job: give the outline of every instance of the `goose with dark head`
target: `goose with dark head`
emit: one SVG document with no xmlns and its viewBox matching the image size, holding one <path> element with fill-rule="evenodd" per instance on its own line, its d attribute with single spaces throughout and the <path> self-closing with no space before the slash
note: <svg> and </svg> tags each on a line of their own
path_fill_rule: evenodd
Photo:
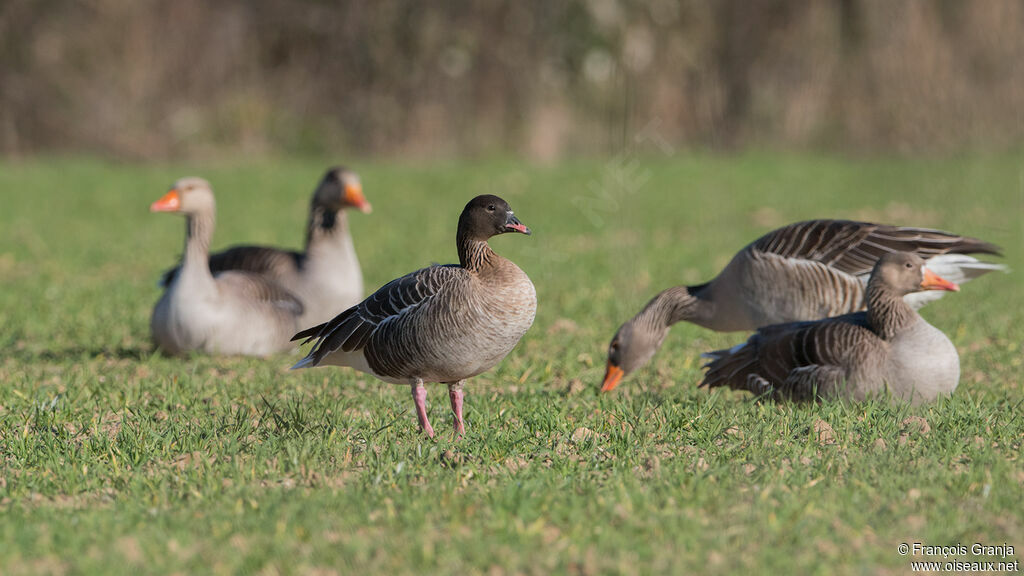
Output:
<svg viewBox="0 0 1024 576">
<path fill-rule="evenodd" d="M 504 200 L 494 195 L 482 195 L 470 200 L 459 217 L 456 236 L 460 265 L 434 265 L 392 280 L 362 302 L 325 323 L 300 332 L 293 338 L 316 342 L 312 349 L 293 369 L 325 365 L 348 366 L 374 376 L 386 382 L 411 386 L 420 428 L 430 436 L 435 435 L 426 413 L 426 383 L 435 382 L 447 384 L 456 434 L 463 434 L 463 382 L 493 367 L 511 351 L 534 321 L 537 303 L 535 288 L 525 273 L 515 264 L 493 251 L 486 241 L 495 235 L 509 233 L 531 234 Z"/>
</svg>

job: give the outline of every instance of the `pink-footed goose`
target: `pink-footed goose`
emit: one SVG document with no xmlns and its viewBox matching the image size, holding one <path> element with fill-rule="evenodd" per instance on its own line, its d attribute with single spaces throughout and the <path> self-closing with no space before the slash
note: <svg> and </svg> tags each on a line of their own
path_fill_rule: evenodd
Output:
<svg viewBox="0 0 1024 576">
<path fill-rule="evenodd" d="M 758 395 L 802 400 L 821 399 L 843 399 L 859 401 L 889 393 L 894 398 L 915 403 L 929 402 L 941 395 L 951 394 L 957 386 L 960 374 L 958 352 L 945 335 L 927 322 L 913 309 L 903 296 L 923 290 L 957 291 L 958 286 L 924 268 L 925 260 L 912 253 L 885 254 L 876 265 L 867 286 L 867 310 L 824 320 L 775 325 L 761 328 L 742 345 L 708 354 L 713 360 L 705 367 L 707 371 L 701 385 L 711 387 L 723 386 L 750 391 Z"/>
<path fill-rule="evenodd" d="M 335 167 L 328 170 L 314 192 L 311 202 L 304 248 L 302 252 L 262 246 L 236 246 L 209 256 L 209 267 L 214 274 L 227 270 L 237 270 L 255 273 L 275 281 L 297 297 L 303 303 L 304 313 L 298 322 L 302 327 L 327 321 L 337 313 L 361 301 L 363 297 L 363 277 L 350 232 L 346 213 L 348 208 L 355 208 L 365 213 L 371 212 L 371 206 L 364 196 L 358 175 L 343 167 Z M 173 268 L 165 273 L 162 283 L 166 287 L 173 279 L 180 268 Z"/>
<path fill-rule="evenodd" d="M 151 318 L 151 331 L 158 348 L 171 355 L 194 351 L 221 354 L 237 354 L 261 356 L 293 348 L 288 338 L 297 328 L 297 320 L 302 312 L 302 305 L 298 299 L 278 284 L 259 275 L 240 271 L 224 271 L 213 275 L 208 264 L 209 248 L 214 229 L 215 203 L 209 183 L 199 178 L 185 178 L 176 182 L 171 190 L 151 205 L 151 212 L 180 212 L 186 216 L 186 237 L 182 265 L 156 305 Z"/>
<path fill-rule="evenodd" d="M 1003 266 L 980 261 L 968 255 L 973 253 L 1000 254 L 997 246 L 977 239 L 929 229 L 890 226 L 843 220 L 811 220 L 792 224 L 768 233 L 741 250 L 714 280 L 702 285 L 672 287 L 658 294 L 633 318 L 620 327 L 609 345 L 607 366 L 602 391 L 612 390 L 628 374 L 645 365 L 660 347 L 672 324 L 685 320 L 716 331 L 741 331 L 779 323 L 815 320 L 863 310 L 865 306 L 865 285 L 877 259 L 887 253 L 912 252 L 925 259 L 927 267 L 935 273 L 956 283 L 962 283 Z M 907 295 L 907 301 L 915 310 L 942 295 L 932 292 L 919 292 Z"/>
<path fill-rule="evenodd" d="M 481 195 L 470 201 L 461 214 L 456 232 L 460 265 L 434 265 L 411 273 L 389 282 L 361 303 L 348 309 L 329 322 L 302 331 L 293 338 L 317 342 L 307 356 L 292 369 L 326 365 L 348 366 L 372 375 L 386 382 L 411 386 L 420 428 L 432 437 L 434 433 L 427 417 L 425 382 L 447 383 L 456 434 L 463 434 L 463 381 L 490 369 L 508 354 L 533 323 L 537 303 L 534 285 L 518 266 L 494 252 L 486 242 L 490 237 L 507 232 L 531 233 L 515 216 L 506 201 L 494 195 Z"/>
</svg>

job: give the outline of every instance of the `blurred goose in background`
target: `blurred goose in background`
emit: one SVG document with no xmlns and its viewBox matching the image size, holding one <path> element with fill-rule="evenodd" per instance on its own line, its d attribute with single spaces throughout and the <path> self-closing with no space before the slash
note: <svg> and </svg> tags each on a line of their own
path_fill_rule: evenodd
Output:
<svg viewBox="0 0 1024 576">
<path fill-rule="evenodd" d="M 915 403 L 928 402 L 954 391 L 958 384 L 960 371 L 957 351 L 948 338 L 919 315 L 904 296 L 923 290 L 958 291 L 958 286 L 924 268 L 925 260 L 912 253 L 892 253 L 883 255 L 875 266 L 867 285 L 867 310 L 819 321 L 775 325 L 761 328 L 745 343 L 731 349 L 712 352 L 701 387 L 727 386 L 777 398 L 810 399 L 843 399 L 862 401 L 873 396 L 889 393 L 895 398 Z"/>
<path fill-rule="evenodd" d="M 300 327 L 323 322 L 360 301 L 363 296 L 363 278 L 347 220 L 346 209 L 355 208 L 365 213 L 371 212 L 371 206 L 364 196 L 359 178 L 354 172 L 342 167 L 335 167 L 327 171 L 314 193 L 311 202 L 304 248 L 302 252 L 262 246 L 235 246 L 209 256 L 209 267 L 214 274 L 226 270 L 240 270 L 262 275 L 276 282 L 298 297 L 304 306 L 304 312 L 299 322 Z M 162 285 L 168 286 L 180 269 L 175 267 L 164 274 Z"/>
<path fill-rule="evenodd" d="M 278 284 L 259 275 L 242 271 L 223 271 L 213 274 L 208 264 L 209 246 L 213 235 L 215 216 L 215 202 L 209 183 L 201 178 L 185 178 L 176 182 L 171 190 L 151 205 L 151 211 L 183 213 L 186 218 L 186 239 L 181 267 L 171 280 L 154 309 L 151 320 L 151 331 L 157 347 L 171 355 L 194 351 L 221 354 L 237 354 L 261 356 L 292 348 L 288 338 L 297 328 L 297 321 L 302 313 L 302 305 L 298 299 Z"/>
<path fill-rule="evenodd" d="M 739 252 L 715 279 L 703 285 L 672 287 L 658 294 L 633 318 L 620 327 L 609 345 L 607 367 L 601 390 L 607 391 L 616 387 L 624 376 L 644 366 L 661 346 L 671 326 L 684 320 L 717 331 L 752 330 L 762 326 L 790 322 L 815 320 L 863 310 L 865 306 L 865 286 L 875 263 L 882 255 L 898 252 L 912 252 L 923 258 L 931 271 L 956 283 L 962 283 L 994 270 L 1005 270 L 1004 266 L 980 261 L 968 254 L 980 253 L 999 255 L 998 246 L 977 239 L 929 229 L 890 226 L 843 220 L 811 220 L 792 224 L 766 234 Z M 905 296 L 913 310 L 940 297 L 942 293 L 918 292 Z"/>
<path fill-rule="evenodd" d="M 425 382 L 447 383 L 456 434 L 463 434 L 463 381 L 490 369 L 508 354 L 533 323 L 537 304 L 535 289 L 529 278 L 518 266 L 494 252 L 486 242 L 490 237 L 508 232 L 531 233 L 514 215 L 507 202 L 494 195 L 481 195 L 466 204 L 458 222 L 457 243 L 460 265 L 432 265 L 389 282 L 361 303 L 343 312 L 331 321 L 300 332 L 293 339 L 317 340 L 315 346 L 293 369 L 325 365 L 349 366 L 390 383 L 410 385 L 421 430 L 432 437 L 434 432 L 427 417 Z"/>
</svg>

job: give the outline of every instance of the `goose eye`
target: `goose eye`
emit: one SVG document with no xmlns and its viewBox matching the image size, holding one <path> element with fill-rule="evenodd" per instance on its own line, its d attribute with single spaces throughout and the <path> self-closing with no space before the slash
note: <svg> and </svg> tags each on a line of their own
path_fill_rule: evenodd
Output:
<svg viewBox="0 0 1024 576">
<path fill-rule="evenodd" d="M 494 212 L 496 209 L 495 205 L 492 204 L 487 206 L 487 211 L 490 212 Z"/>
<path fill-rule="evenodd" d="M 906 264 L 905 262 L 905 267 L 909 269 L 914 267 L 913 266 L 912 263 L 907 262 Z"/>
</svg>

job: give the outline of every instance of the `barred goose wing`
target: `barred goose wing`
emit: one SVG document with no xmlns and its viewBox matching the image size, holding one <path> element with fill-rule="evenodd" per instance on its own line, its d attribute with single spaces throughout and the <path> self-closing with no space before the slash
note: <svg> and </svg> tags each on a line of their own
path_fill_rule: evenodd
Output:
<svg viewBox="0 0 1024 576">
<path fill-rule="evenodd" d="M 700 386 L 715 387 L 724 386 L 757 394 L 810 400 L 817 395 L 830 395 L 845 382 L 847 375 L 843 366 L 851 364 L 851 360 L 868 361 L 877 354 L 880 343 L 868 326 L 866 313 L 860 312 L 826 320 L 775 325 L 761 328 L 745 342 L 730 349 L 715 351 L 705 355 L 712 360 L 705 366 L 706 372 Z"/>
<path fill-rule="evenodd" d="M 261 246 L 237 246 L 211 255 L 209 259 L 209 267 L 213 274 L 230 270 L 244 271 L 279 278 L 287 274 L 295 274 L 302 266 L 305 257 L 303 253 Z M 160 283 L 161 287 L 167 287 L 174 280 L 180 269 L 180 265 L 164 272 Z"/>
<path fill-rule="evenodd" d="M 999 247 L 978 239 L 931 229 L 882 225 L 863 222 L 840 220 L 810 220 L 789 225 L 767 234 L 753 243 L 752 249 L 789 258 L 820 262 L 845 273 L 857 276 L 867 276 L 881 256 L 888 253 L 911 252 L 927 260 L 940 255 L 982 253 L 1000 255 Z"/>
<path fill-rule="evenodd" d="M 275 276 L 297 272 L 306 256 L 298 252 L 260 246 L 238 246 L 212 255 L 210 259 L 211 270 L 214 274 L 223 270 L 240 270 L 260 274 Z"/>
<path fill-rule="evenodd" d="M 434 265 L 411 273 L 389 282 L 359 304 L 350 308 L 328 322 L 297 333 L 291 340 L 307 339 L 302 343 L 319 340 L 307 356 L 292 369 L 317 365 L 327 355 L 336 351 L 350 352 L 364 348 L 377 328 L 391 320 L 409 314 L 428 303 L 449 284 L 467 275 L 466 270 L 456 265 Z"/>
<path fill-rule="evenodd" d="M 215 274 L 215 279 L 218 289 L 223 292 L 227 292 L 243 301 L 251 302 L 257 305 L 267 305 L 273 308 L 281 310 L 296 317 L 301 315 L 303 311 L 303 305 L 297 297 L 275 282 L 251 273 L 231 270 Z"/>
</svg>

